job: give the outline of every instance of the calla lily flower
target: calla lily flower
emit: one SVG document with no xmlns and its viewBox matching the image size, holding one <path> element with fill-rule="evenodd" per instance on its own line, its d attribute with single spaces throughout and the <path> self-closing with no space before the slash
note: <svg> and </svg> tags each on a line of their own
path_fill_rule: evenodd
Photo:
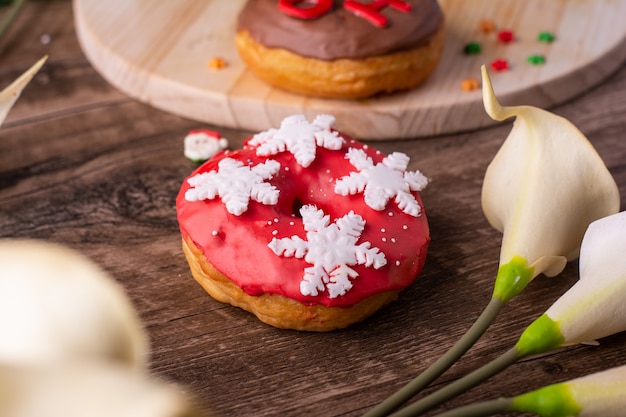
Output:
<svg viewBox="0 0 626 417">
<path fill-rule="evenodd" d="M 1 126 L 10 110 L 19 97 L 22 91 L 47 60 L 47 56 L 44 56 L 17 79 L 2 91 L 0 91 L 0 124 Z"/>
<path fill-rule="evenodd" d="M 622 416 L 626 407 L 626 366 L 621 366 L 568 381 L 547 386 L 524 394 L 509 398 L 499 398 L 495 400 L 480 402 L 457 408 L 438 415 L 438 417 L 463 417 L 467 416 L 484 417 L 508 412 L 525 413 L 530 413 L 545 417 L 599 417 Z"/>
<path fill-rule="evenodd" d="M 498 275 L 494 295 L 506 301 L 519 293 L 533 278 L 542 273 L 548 276 L 558 275 L 567 263 L 578 256 L 583 234 L 592 221 L 616 213 L 619 209 L 620 198 L 616 183 L 601 158 L 586 137 L 568 120 L 544 110 L 530 106 L 502 107 L 497 100 L 485 66 L 481 68 L 483 80 L 483 99 L 486 112 L 495 120 L 501 121 L 512 117 L 516 118 L 511 132 L 488 167 L 485 175 L 482 192 L 482 205 L 485 216 L 492 226 L 503 233 Z"/>
<path fill-rule="evenodd" d="M 522 335 L 517 344 L 518 349 L 525 354 L 531 354 L 538 350 L 543 351 L 577 343 L 590 342 L 626 330 L 626 255 L 626 211 L 596 221 L 591 224 L 584 236 L 579 263 L 580 280 L 553 304 L 545 313 L 528 327 Z"/>
<path fill-rule="evenodd" d="M 535 354 L 547 352 L 561 347 L 578 343 L 591 342 L 626 330 L 626 255 L 626 211 L 602 218 L 590 224 L 583 238 L 579 263 L 580 280 L 550 306 L 546 312 L 528 326 L 514 347 L 486 365 L 443 388 L 421 399 L 392 416 L 396 417 L 420 415 L 429 409 L 475 386 L 504 369 L 519 359 Z M 548 416 L 577 416 L 578 414 L 562 413 Z M 589 388 L 588 396 L 598 391 Z M 581 413 L 580 416 L 602 415 Z M 580 395 L 584 395 L 584 389 L 579 389 Z M 621 397 L 626 397 L 626 393 L 621 393 Z M 626 383 L 622 383 L 621 387 L 626 387 Z M 608 416 L 621 414 L 603 414 Z"/>
<path fill-rule="evenodd" d="M 618 187 L 603 161 L 586 137 L 569 121 L 559 116 L 532 106 L 502 107 L 496 98 L 487 70 L 482 66 L 483 100 L 486 113 L 495 120 L 502 121 L 512 117 L 516 118 L 512 129 L 486 171 L 482 191 L 482 208 L 489 223 L 503 234 L 498 270 L 490 302 L 469 330 L 447 352 L 409 383 L 367 413 L 365 417 L 381 417 L 389 414 L 442 374 L 466 352 L 482 335 L 495 319 L 504 305 L 523 290 L 538 275 L 554 276 L 562 272 L 567 262 L 578 257 L 583 236 L 589 224 L 598 219 L 618 212 L 620 203 Z M 506 360 L 515 360 L 517 352 L 511 352 Z"/>
<path fill-rule="evenodd" d="M 543 416 L 554 416 L 555 410 L 559 410 L 561 416 L 602 417 L 623 415 L 626 404 L 626 366 L 622 366 L 596 373 L 583 377 L 545 387 L 513 398 L 509 411 L 528 412 L 533 412 Z"/>
</svg>

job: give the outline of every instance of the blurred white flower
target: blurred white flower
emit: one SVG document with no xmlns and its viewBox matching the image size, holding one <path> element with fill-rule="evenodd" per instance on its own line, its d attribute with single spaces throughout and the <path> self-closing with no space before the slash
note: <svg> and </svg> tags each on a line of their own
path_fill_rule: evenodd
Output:
<svg viewBox="0 0 626 417">
<path fill-rule="evenodd" d="M 2 91 L 0 91 L 0 124 L 1 126 L 11 108 L 19 97 L 22 91 L 47 60 L 47 56 L 44 56 L 17 79 Z"/>
<path fill-rule="evenodd" d="M 0 364 L 16 366 L 44 366 L 78 361 L 93 360 L 121 363 L 136 369 L 145 369 L 148 353 L 148 339 L 138 316 L 122 287 L 86 257 L 63 246 L 35 240 L 3 239 L 0 243 Z"/>
</svg>

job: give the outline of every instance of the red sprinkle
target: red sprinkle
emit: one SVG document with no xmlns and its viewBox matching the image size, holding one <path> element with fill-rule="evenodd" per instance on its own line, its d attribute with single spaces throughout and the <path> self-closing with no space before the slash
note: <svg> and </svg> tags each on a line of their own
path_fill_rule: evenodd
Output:
<svg viewBox="0 0 626 417">
<path fill-rule="evenodd" d="M 410 12 L 412 10 L 412 6 L 404 0 L 375 0 L 368 4 L 364 4 L 354 0 L 346 0 L 344 3 L 344 8 L 358 16 L 363 18 L 378 27 L 384 27 L 388 25 L 388 19 L 379 11 L 388 5 L 401 12 L 406 13 Z"/>
<path fill-rule="evenodd" d="M 509 65 L 507 60 L 503 59 L 497 59 L 493 61 L 492 61 L 490 65 L 494 70 L 499 71 L 505 71 L 509 69 Z"/>
<path fill-rule="evenodd" d="M 514 34 L 512 31 L 508 30 L 503 30 L 498 32 L 498 38 L 501 42 L 505 43 L 509 43 L 513 41 L 514 39 Z"/>
<path fill-rule="evenodd" d="M 278 7 L 280 11 L 290 16 L 302 19 L 315 19 L 329 12 L 333 6 L 333 0 L 279 0 Z M 300 2 L 309 4 L 313 3 L 313 5 L 309 7 L 299 7 Z"/>
</svg>

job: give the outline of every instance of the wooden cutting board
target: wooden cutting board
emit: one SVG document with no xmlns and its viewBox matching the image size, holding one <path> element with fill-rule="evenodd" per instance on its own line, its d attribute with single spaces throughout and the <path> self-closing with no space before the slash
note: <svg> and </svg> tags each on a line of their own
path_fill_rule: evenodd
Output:
<svg viewBox="0 0 626 417">
<path fill-rule="evenodd" d="M 414 91 L 359 101 L 346 101 L 309 98 L 285 92 L 271 87 L 256 78 L 240 60 L 233 43 L 237 13 L 245 2 L 241 0 L 74 0 L 74 11 L 78 38 L 85 53 L 95 68 L 112 84 L 132 97 L 166 111 L 202 122 L 257 132 L 277 126 L 285 116 L 301 112 L 311 118 L 320 113 L 331 113 L 337 117 L 337 128 L 360 139 L 380 140 L 438 135 L 474 129 L 495 123 L 485 115 L 479 90 L 467 92 L 460 87 L 464 78 L 480 78 L 480 66 L 500 58 L 509 61 L 509 70 L 490 72 L 496 93 L 504 105 L 527 104 L 548 108 L 571 98 L 595 85 L 616 70 L 626 59 L 626 0 L 440 0 L 447 22 L 447 39 L 441 63 L 425 84 Z M 463 54 L 464 46 L 471 41 L 481 43 L 482 51 L 479 55 Z M 511 30 L 516 40 L 507 44 L 498 41 L 497 30 Z M 229 64 L 221 70 L 210 70 L 208 62 L 218 56 Z M 486 19 L 496 24 L 496 31 L 486 34 L 479 29 L 479 22 Z M 542 30 L 553 33 L 557 39 L 551 43 L 538 42 L 537 37 Z M 544 65 L 531 65 L 526 61 L 530 54 L 544 55 Z"/>
</svg>

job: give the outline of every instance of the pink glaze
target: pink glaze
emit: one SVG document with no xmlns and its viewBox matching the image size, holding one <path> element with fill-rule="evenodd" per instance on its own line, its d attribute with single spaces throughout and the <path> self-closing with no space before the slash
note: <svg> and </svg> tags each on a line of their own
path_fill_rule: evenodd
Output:
<svg viewBox="0 0 626 417">
<path fill-rule="evenodd" d="M 191 186 L 184 180 L 176 202 L 178 219 L 183 238 L 190 238 L 202 251 L 209 262 L 252 297 L 266 293 L 282 295 L 308 305 L 340 306 L 348 307 L 367 297 L 390 290 L 399 291 L 411 284 L 423 267 L 430 238 L 427 220 L 419 193 L 411 192 L 423 209 L 418 217 L 403 213 L 391 199 L 381 212 L 365 205 L 362 192 L 344 197 L 333 192 L 336 180 L 354 172 L 355 168 L 345 157 L 349 148 L 364 149 L 375 163 L 381 162 L 385 155 L 345 136 L 342 149 L 333 150 L 317 147 L 315 160 L 306 169 L 299 165 L 292 154 L 286 151 L 270 156 L 257 156 L 255 147 L 245 144 L 242 150 L 221 152 L 194 171 L 191 175 L 218 170 L 218 162 L 226 157 L 242 161 L 253 166 L 272 159 L 280 163 L 280 170 L 268 182 L 280 190 L 277 204 L 273 205 L 250 201 L 248 209 L 239 216 L 229 213 L 219 198 L 197 201 L 187 201 L 184 194 Z M 272 239 L 296 236 L 306 239 L 302 220 L 298 213 L 301 206 L 312 204 L 330 215 L 332 223 L 352 210 L 367 221 L 358 243 L 369 242 L 386 255 L 387 264 L 378 269 L 358 264 L 352 267 L 359 275 L 352 281 L 353 287 L 343 295 L 332 299 L 325 290 L 316 296 L 303 296 L 300 289 L 304 269 L 312 265 L 302 259 L 276 255 L 268 246 Z"/>
</svg>

